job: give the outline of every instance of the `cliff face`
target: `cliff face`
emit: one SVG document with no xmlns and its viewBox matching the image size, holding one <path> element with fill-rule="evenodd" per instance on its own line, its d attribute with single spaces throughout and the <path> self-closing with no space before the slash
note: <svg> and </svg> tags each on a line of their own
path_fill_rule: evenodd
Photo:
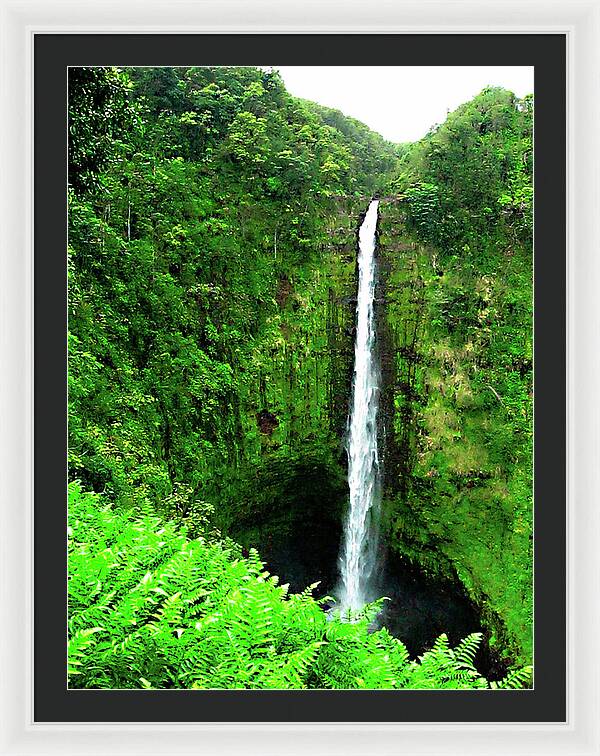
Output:
<svg viewBox="0 0 600 756">
<path fill-rule="evenodd" d="M 519 333 L 526 353 L 530 324 L 525 316 L 530 292 L 521 285 L 530 266 L 530 251 L 522 246 L 499 250 L 485 270 L 474 270 L 467 258 L 443 259 L 435 249 L 420 243 L 409 229 L 403 203 L 396 198 L 382 199 L 378 230 L 376 312 L 383 383 L 380 410 L 384 471 L 383 540 L 388 560 L 386 595 L 413 589 L 424 613 L 431 612 L 432 596 L 440 589 L 446 597 L 442 625 L 448 630 L 454 609 L 469 597 L 478 611 L 460 620 L 469 632 L 481 621 L 495 658 L 524 662 L 531 660 L 532 597 L 531 592 L 532 523 L 530 492 L 531 437 L 528 432 L 531 380 L 530 364 L 509 347 Z M 219 507 L 221 528 L 247 548 L 256 547 L 271 569 L 297 589 L 319 580 L 323 594 L 335 588 L 336 564 L 347 497 L 346 458 L 343 445 L 352 375 L 356 273 L 356 232 L 366 203 L 339 199 L 317 267 L 296 272 L 280 282 L 276 308 L 255 348 L 261 369 L 240 400 L 244 425 L 243 461 L 225 488 L 229 494 Z M 394 598 L 392 625 L 412 610 Z"/>
<path fill-rule="evenodd" d="M 222 528 L 245 547 L 256 547 L 272 569 L 298 589 L 318 580 L 322 582 L 321 590 L 333 589 L 343 514 L 347 500 L 346 457 L 343 445 L 353 369 L 354 314 L 356 295 L 356 230 L 365 200 L 339 199 L 327 222 L 326 233 L 315 264 L 292 270 L 278 281 L 274 307 L 253 342 L 253 373 L 240 383 L 240 463 L 234 471 L 229 467 L 226 487 L 218 480 L 214 495 L 221 498 L 217 521 Z"/>
<path fill-rule="evenodd" d="M 438 252 L 416 241 L 408 230 L 401 202 L 382 201 L 380 222 L 381 314 L 380 326 L 384 385 L 383 419 L 386 430 L 385 483 L 385 515 L 388 544 L 392 552 L 434 577 L 457 577 L 479 608 L 492 645 L 502 649 L 506 656 L 530 661 L 532 613 L 531 577 L 532 555 L 530 395 L 531 387 L 530 363 L 513 349 L 517 337 L 523 350 L 531 349 L 530 288 L 522 286 L 531 265 L 530 251 L 521 245 L 497 250 L 484 271 L 474 269 L 467 256 L 441 260 Z"/>
</svg>

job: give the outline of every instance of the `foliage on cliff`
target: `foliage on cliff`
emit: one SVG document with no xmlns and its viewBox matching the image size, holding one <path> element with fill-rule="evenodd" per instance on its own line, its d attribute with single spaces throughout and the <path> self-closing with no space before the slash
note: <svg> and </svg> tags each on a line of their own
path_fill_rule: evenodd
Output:
<svg viewBox="0 0 600 756">
<path fill-rule="evenodd" d="M 504 90 L 488 89 L 450 115 L 447 121 L 408 151 L 396 186 L 400 201 L 382 205 L 380 236 L 388 338 L 387 377 L 395 389 L 388 422 L 393 426 L 393 459 L 387 479 L 392 544 L 402 555 L 436 573 L 456 573 L 482 608 L 494 643 L 510 656 L 530 661 L 532 650 L 532 305 L 532 99 L 519 100 Z"/>
<path fill-rule="evenodd" d="M 311 106 L 288 95 L 277 73 L 253 68 L 165 68 L 116 70 L 70 68 L 69 319 L 70 475 L 124 504 L 153 502 L 174 512 L 202 499 L 226 499 L 267 452 L 290 453 L 308 441 L 326 457 L 335 452 L 346 406 L 352 310 L 344 302 L 352 292 L 354 213 L 351 196 L 374 188 L 374 177 L 389 170 L 394 151 L 362 125 L 352 122 L 351 138 L 340 130 L 346 122 L 340 115 L 332 126 Z"/>
</svg>

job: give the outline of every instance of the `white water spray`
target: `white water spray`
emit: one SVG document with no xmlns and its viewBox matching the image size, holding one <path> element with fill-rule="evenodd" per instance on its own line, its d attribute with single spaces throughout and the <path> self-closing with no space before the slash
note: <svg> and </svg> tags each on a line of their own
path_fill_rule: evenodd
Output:
<svg viewBox="0 0 600 756">
<path fill-rule="evenodd" d="M 358 261 L 359 275 L 354 372 L 347 449 L 350 504 L 344 530 L 344 540 L 340 556 L 341 588 L 340 602 L 342 613 L 358 611 L 371 597 L 369 588 L 376 565 L 380 490 L 379 461 L 377 439 L 377 418 L 379 394 L 379 372 L 374 355 L 375 337 L 374 308 L 375 274 L 375 238 L 378 214 L 378 200 L 372 200 L 359 231 L 359 248 Z"/>
</svg>

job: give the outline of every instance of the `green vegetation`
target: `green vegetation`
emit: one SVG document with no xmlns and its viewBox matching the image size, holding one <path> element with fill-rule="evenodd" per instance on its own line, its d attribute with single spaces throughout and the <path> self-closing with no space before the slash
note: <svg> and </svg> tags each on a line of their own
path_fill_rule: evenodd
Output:
<svg viewBox="0 0 600 756">
<path fill-rule="evenodd" d="M 388 380 L 395 387 L 388 419 L 393 428 L 395 471 L 387 477 L 390 541 L 394 549 L 433 574 L 456 574 L 484 613 L 493 644 L 510 658 L 530 663 L 532 650 L 532 211 L 532 99 L 518 100 L 505 90 L 488 89 L 450 115 L 446 122 L 408 152 L 396 187 L 400 198 L 382 206 L 380 230 L 381 258 L 385 274 Z"/>
<path fill-rule="evenodd" d="M 352 196 L 373 180 L 361 173 L 343 135 L 286 93 L 277 74 L 245 69 L 134 69 L 129 75 L 102 69 L 73 69 L 70 76 L 71 150 L 69 309 L 70 341 L 70 470 L 73 478 L 127 506 L 151 501 L 160 506 L 186 491 L 193 499 L 239 501 L 238 489 L 271 450 L 284 457 L 305 447 L 307 439 L 328 458 L 338 451 L 340 430 L 345 422 L 352 353 L 353 234 L 361 201 Z"/>
<path fill-rule="evenodd" d="M 505 685 L 527 684 L 532 642 L 531 392 L 532 388 L 531 141 L 532 101 L 518 100 L 503 90 L 486 90 L 416 145 L 391 145 L 363 125 L 336 111 L 289 96 L 277 72 L 248 68 L 71 69 L 69 75 L 69 460 L 70 488 L 69 583 L 71 686 L 84 687 L 483 687 L 489 684 L 470 667 L 479 637 L 473 634 L 453 651 L 442 638 L 417 662 L 384 630 L 368 634 L 369 617 L 354 624 L 327 620 L 320 600 L 303 587 L 332 578 L 347 490 L 343 443 L 352 370 L 357 225 L 371 195 L 384 195 L 380 210 L 381 327 L 386 437 L 385 533 L 391 552 L 429 574 L 459 580 L 478 606 L 490 641 L 516 671 Z M 288 592 L 265 573 L 263 559 L 293 586 Z"/>
<path fill-rule="evenodd" d="M 235 543 L 202 536 L 190 541 L 185 526 L 162 521 L 148 509 L 140 514 L 118 513 L 73 483 L 69 488 L 69 604 L 69 686 L 93 688 L 456 688 L 518 687 L 529 678 L 530 669 L 516 671 L 500 682 L 487 683 L 472 666 L 480 636 L 474 633 L 453 650 L 444 635 L 417 661 L 411 661 L 404 645 L 384 629 L 368 634 L 368 626 L 379 607 L 368 605 L 354 624 L 325 616 L 321 603 L 311 597 L 311 587 L 295 595 L 265 570 L 256 552 L 244 559 Z"/>
</svg>

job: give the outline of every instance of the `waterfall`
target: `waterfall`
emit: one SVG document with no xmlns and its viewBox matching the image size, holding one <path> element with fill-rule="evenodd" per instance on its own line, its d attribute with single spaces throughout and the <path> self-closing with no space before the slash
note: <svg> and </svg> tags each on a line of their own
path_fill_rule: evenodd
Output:
<svg viewBox="0 0 600 756">
<path fill-rule="evenodd" d="M 377 439 L 377 419 L 380 375 L 375 354 L 374 294 L 375 288 L 375 238 L 378 214 L 378 200 L 372 200 L 359 231 L 358 269 L 359 275 L 356 321 L 355 354 L 351 409 L 349 417 L 347 443 L 349 488 L 350 498 L 339 562 L 341 577 L 340 603 L 343 614 L 349 610 L 357 611 L 371 598 L 370 584 L 376 566 L 380 488 L 379 461 Z"/>
</svg>

